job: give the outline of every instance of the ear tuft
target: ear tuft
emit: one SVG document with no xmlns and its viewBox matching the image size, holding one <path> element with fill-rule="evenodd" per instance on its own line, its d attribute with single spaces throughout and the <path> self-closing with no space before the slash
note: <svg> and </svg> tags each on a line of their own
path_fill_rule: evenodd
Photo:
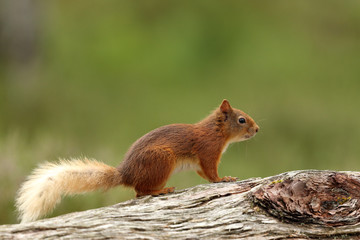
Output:
<svg viewBox="0 0 360 240">
<path fill-rule="evenodd" d="M 221 105 L 220 104 L 220 109 L 223 113 L 227 113 L 231 111 L 232 109 L 228 100 L 224 99 Z"/>
</svg>

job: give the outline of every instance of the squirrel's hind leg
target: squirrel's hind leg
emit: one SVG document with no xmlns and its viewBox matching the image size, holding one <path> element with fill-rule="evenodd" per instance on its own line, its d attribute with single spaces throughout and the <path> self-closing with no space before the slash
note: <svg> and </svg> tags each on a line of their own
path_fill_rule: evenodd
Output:
<svg viewBox="0 0 360 240">
<path fill-rule="evenodd" d="M 148 195 L 156 195 L 165 194 L 169 193 L 174 192 L 175 187 L 164 188 L 167 182 L 175 168 L 176 158 L 171 149 L 161 148 L 151 152 L 151 154 L 146 154 L 152 158 L 147 160 L 152 164 L 146 164 L 146 168 L 141 171 L 141 178 L 138 178 L 134 187 L 137 197 Z"/>
<path fill-rule="evenodd" d="M 175 188 L 176 187 L 171 187 L 167 188 L 163 188 L 159 190 L 144 190 L 146 191 L 135 189 L 137 193 L 136 196 L 137 197 L 139 197 L 147 195 L 157 196 L 158 195 L 170 193 L 174 192 Z"/>
</svg>

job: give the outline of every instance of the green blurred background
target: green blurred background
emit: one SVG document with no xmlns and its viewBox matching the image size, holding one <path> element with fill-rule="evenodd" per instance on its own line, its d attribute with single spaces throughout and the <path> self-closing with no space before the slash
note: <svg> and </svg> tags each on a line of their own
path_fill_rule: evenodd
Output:
<svg viewBox="0 0 360 240">
<path fill-rule="evenodd" d="M 200 120 L 227 98 L 234 107 L 242 109 L 254 118 L 261 127 L 259 134 L 248 142 L 233 144 L 224 155 L 219 170 L 221 176 L 228 175 L 244 179 L 252 177 L 264 177 L 291 170 L 306 169 L 360 170 L 359 162 L 360 150 L 360 2 L 355 0 L 343 1 L 156 1 L 28 1 L 1 0 L 0 5 L 0 128 L 0 224 L 15 223 L 14 196 L 21 183 L 39 163 L 64 158 L 87 156 L 117 166 L 130 145 L 138 138 L 154 128 L 171 123 L 193 123 Z M 135 197 L 132 190 L 119 187 L 103 193 L 97 192 L 65 199 L 51 216 L 114 204 Z M 175 174 L 167 185 L 181 189 L 206 182 L 193 172 Z"/>
</svg>

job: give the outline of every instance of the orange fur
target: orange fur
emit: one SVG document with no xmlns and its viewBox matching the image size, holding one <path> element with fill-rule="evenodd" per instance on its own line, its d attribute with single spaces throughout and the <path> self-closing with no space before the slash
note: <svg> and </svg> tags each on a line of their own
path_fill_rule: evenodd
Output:
<svg viewBox="0 0 360 240">
<path fill-rule="evenodd" d="M 210 182 L 235 181 L 234 177 L 219 177 L 217 169 L 222 154 L 230 143 L 247 140 L 256 134 L 259 128 L 252 118 L 240 110 L 232 108 L 227 100 L 224 100 L 218 109 L 197 124 L 174 124 L 161 127 L 150 132 L 139 139 L 131 146 L 122 163 L 116 168 L 107 165 L 93 160 L 83 160 L 61 161 L 57 164 L 45 163 L 35 170 L 25 183 L 20 187 L 16 204 L 23 222 L 32 221 L 46 214 L 60 201 L 62 195 L 69 195 L 91 191 L 101 188 L 107 189 L 121 184 L 134 188 L 138 196 L 163 194 L 173 192 L 175 188 L 164 188 L 169 177 L 175 172 L 187 169 L 193 169 L 202 177 Z"/>
</svg>

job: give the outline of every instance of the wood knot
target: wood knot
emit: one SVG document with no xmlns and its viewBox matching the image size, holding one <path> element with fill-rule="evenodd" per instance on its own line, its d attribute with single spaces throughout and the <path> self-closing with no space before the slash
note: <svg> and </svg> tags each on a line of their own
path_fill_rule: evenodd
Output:
<svg viewBox="0 0 360 240">
<path fill-rule="evenodd" d="M 293 176 L 285 176 L 284 178 L 272 179 L 269 183 L 262 186 L 251 195 L 254 202 L 270 214 L 285 221 L 304 223 L 312 223 L 333 226 L 351 225 L 360 222 L 360 177 L 343 173 L 339 173 L 327 171 L 316 171 L 312 172 L 301 172 Z"/>
</svg>

